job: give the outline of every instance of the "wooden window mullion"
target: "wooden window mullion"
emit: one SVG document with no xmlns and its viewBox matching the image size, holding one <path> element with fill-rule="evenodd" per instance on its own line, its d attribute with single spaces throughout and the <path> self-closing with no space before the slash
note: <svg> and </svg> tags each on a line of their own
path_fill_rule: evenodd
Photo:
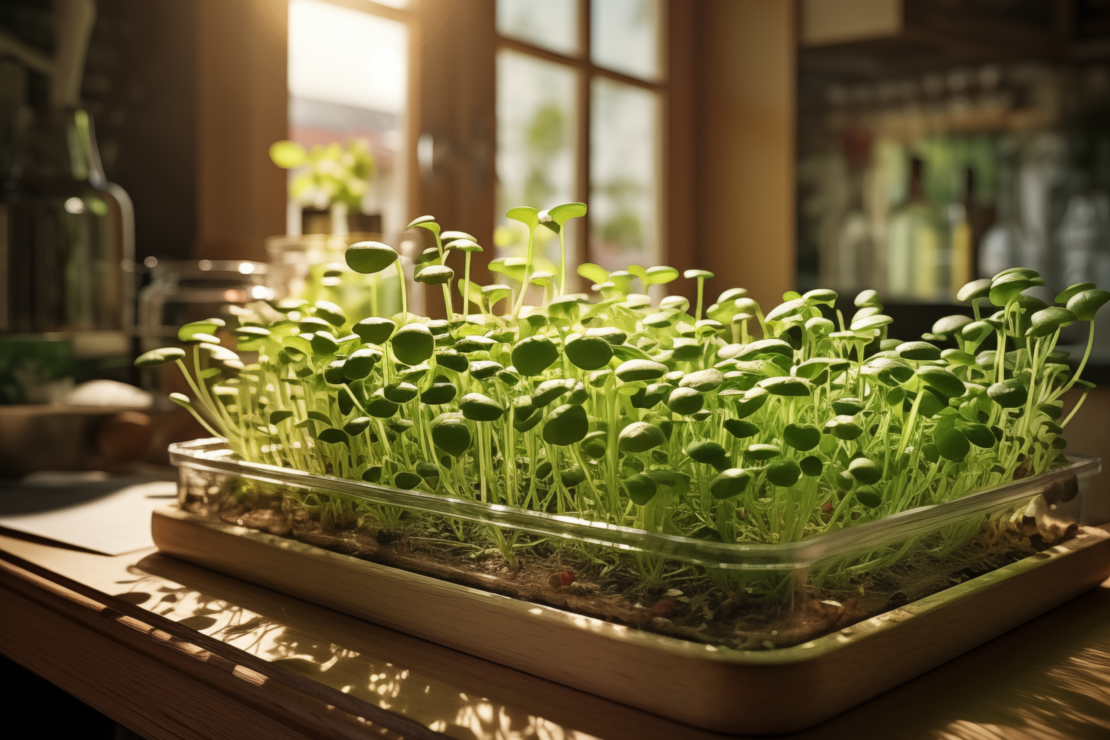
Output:
<svg viewBox="0 0 1110 740">
<path fill-rule="evenodd" d="M 576 189 L 578 200 L 584 203 L 589 203 L 590 185 L 590 162 L 591 142 L 590 138 L 592 73 L 591 66 L 591 0 L 579 0 L 579 48 L 577 124 L 577 176 Z M 585 216 L 578 220 L 577 229 L 576 249 L 577 265 L 589 261 L 590 253 L 590 222 L 591 216 L 588 212 Z M 582 280 L 574 273 L 574 284 Z"/>
</svg>

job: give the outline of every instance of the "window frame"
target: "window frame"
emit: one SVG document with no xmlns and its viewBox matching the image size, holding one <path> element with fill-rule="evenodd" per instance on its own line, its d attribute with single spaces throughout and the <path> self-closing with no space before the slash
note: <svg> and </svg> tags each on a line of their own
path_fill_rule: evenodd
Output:
<svg viewBox="0 0 1110 740">
<path fill-rule="evenodd" d="M 657 119 L 655 149 L 656 182 L 654 212 L 654 226 L 656 237 L 655 264 L 666 264 L 669 258 L 668 219 L 663 204 L 666 200 L 668 165 L 671 154 L 669 144 L 672 131 L 668 113 L 670 109 L 671 77 L 670 53 L 672 42 L 668 20 L 672 0 L 658 0 L 656 8 L 656 26 L 659 34 L 657 68 L 655 79 L 645 79 L 595 64 L 592 53 L 592 0 L 577 0 L 577 53 L 573 55 L 557 52 L 499 32 L 494 20 L 495 54 L 505 50 L 527 55 L 575 70 L 577 86 L 575 120 L 575 199 L 589 204 L 591 192 L 591 156 L 592 84 L 595 78 L 600 77 L 648 91 L 654 94 Z M 588 213 L 575 224 L 575 266 L 591 260 L 591 217 Z M 569 277 L 571 286 L 580 280 L 575 271 Z"/>
</svg>

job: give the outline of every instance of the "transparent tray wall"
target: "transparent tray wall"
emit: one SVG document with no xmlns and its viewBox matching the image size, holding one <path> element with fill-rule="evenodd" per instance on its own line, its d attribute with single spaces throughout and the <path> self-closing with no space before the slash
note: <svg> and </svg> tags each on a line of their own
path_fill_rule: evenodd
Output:
<svg viewBox="0 0 1110 740">
<path fill-rule="evenodd" d="M 1054 542 L 1074 532 L 1093 493 L 1090 480 L 1102 469 L 1099 459 L 1070 454 L 1068 464 L 1045 474 L 1004 484 L 951 502 L 920 508 L 790 544 L 730 544 L 647 532 L 561 516 L 453 499 L 434 494 L 396 489 L 234 460 L 223 442 L 212 438 L 172 446 L 170 459 L 179 469 L 179 503 L 182 509 L 205 518 L 245 526 L 346 553 L 387 561 L 375 556 L 379 550 L 410 536 L 435 537 L 434 529 L 458 533 L 479 524 L 492 542 L 523 544 L 543 537 L 553 548 L 552 566 L 559 566 L 560 553 L 567 553 L 567 562 L 584 557 L 632 563 L 652 586 L 666 585 L 667 574 L 684 565 L 687 576 L 692 572 L 708 577 L 723 589 L 741 590 L 756 585 L 765 593 L 786 593 L 803 586 L 842 587 L 849 577 L 890 567 L 914 551 L 927 546 L 941 557 L 968 543 L 993 523 L 996 531 L 1020 531 L 1035 544 Z"/>
</svg>

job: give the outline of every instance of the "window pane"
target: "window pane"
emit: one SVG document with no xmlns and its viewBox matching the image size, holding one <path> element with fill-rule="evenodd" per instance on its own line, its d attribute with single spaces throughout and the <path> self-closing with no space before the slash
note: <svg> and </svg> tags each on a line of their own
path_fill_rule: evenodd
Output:
<svg viewBox="0 0 1110 740">
<path fill-rule="evenodd" d="M 656 264 L 660 260 L 657 215 L 659 108 L 656 94 L 643 89 L 601 78 L 594 78 L 591 89 L 590 210 L 590 259 L 611 271 L 625 268 L 630 262 L 646 267 Z"/>
<path fill-rule="evenodd" d="M 404 23 L 316 0 L 291 0 L 289 12 L 289 118 L 291 139 L 309 147 L 326 147 L 333 142 L 344 146 L 362 140 L 374 158 L 373 175 L 358 206 L 370 218 L 362 223 L 372 226 L 381 217 L 379 229 L 390 240 L 405 227 L 404 176 L 404 119 L 407 112 L 408 30 Z M 327 184 L 303 196 L 311 205 L 327 208 Z"/>
<path fill-rule="evenodd" d="M 495 242 L 498 257 L 524 256 L 527 232 L 523 225 L 505 218 L 505 213 L 512 207 L 527 205 L 541 210 L 575 200 L 575 168 L 576 73 L 571 68 L 503 49 L 497 57 L 497 152 L 496 166 L 498 180 Z M 538 269 L 548 270 L 557 275 L 560 256 L 558 237 L 546 228 L 537 229 L 534 252 Z M 573 276 L 574 229 L 567 229 L 568 275 Z"/>
<path fill-rule="evenodd" d="M 511 37 L 554 51 L 570 55 L 578 52 L 578 0 L 497 0 L 496 20 L 498 33 L 504 36 Z"/>
<path fill-rule="evenodd" d="M 641 78 L 652 79 L 659 75 L 659 0 L 593 0 L 591 7 L 591 44 L 593 61 L 598 65 Z"/>
</svg>

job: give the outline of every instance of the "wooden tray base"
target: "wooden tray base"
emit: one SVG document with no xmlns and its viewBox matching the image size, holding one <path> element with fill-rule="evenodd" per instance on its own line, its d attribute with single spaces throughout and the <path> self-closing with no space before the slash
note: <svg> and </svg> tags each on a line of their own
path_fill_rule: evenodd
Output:
<svg viewBox="0 0 1110 740">
<path fill-rule="evenodd" d="M 164 552 L 184 560 L 573 687 L 705 729 L 736 734 L 778 734 L 807 728 L 923 673 L 1091 589 L 1110 577 L 1110 534 L 1100 529 L 1082 528 L 1078 537 L 1054 548 L 851 627 L 795 647 L 757 652 L 743 652 L 683 641 L 382 566 L 254 530 L 199 518 L 173 507 L 154 511 L 152 526 L 154 542 Z"/>
</svg>

